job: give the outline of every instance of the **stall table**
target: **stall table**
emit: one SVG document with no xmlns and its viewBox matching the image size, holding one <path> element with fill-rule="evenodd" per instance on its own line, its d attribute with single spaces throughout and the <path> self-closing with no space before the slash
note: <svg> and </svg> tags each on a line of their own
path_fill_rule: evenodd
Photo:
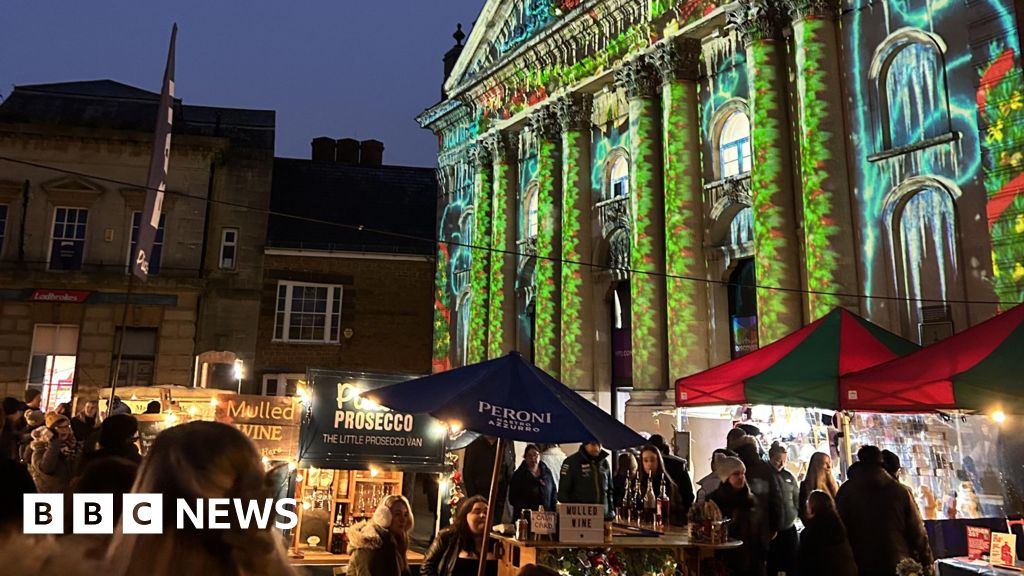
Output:
<svg viewBox="0 0 1024 576">
<path fill-rule="evenodd" d="M 603 548 L 617 550 L 640 549 L 670 549 L 674 559 L 681 564 L 685 559 L 684 554 L 685 550 L 696 550 L 696 558 L 697 574 L 700 574 L 700 567 L 704 559 L 712 557 L 719 551 L 737 549 L 742 546 L 742 541 L 732 540 L 716 544 L 692 541 L 686 529 L 674 528 L 659 536 L 639 536 L 617 533 L 613 535 L 611 542 L 589 544 L 574 542 L 560 542 L 544 540 L 519 540 L 509 536 L 497 534 L 491 534 L 502 549 L 499 561 L 498 576 L 516 576 L 522 567 L 528 564 L 536 563 L 545 551 L 556 549 L 585 549 L 590 550 Z"/>
<path fill-rule="evenodd" d="M 1021 569 L 1013 570 L 994 567 L 985 563 L 968 561 L 966 558 L 948 558 L 939 560 L 937 562 L 938 569 L 937 574 L 940 576 L 971 576 L 975 575 L 990 576 L 1020 576 Z"/>
<path fill-rule="evenodd" d="M 321 574 L 325 575 L 346 574 L 351 555 L 347 554 L 333 554 L 325 552 L 304 552 L 303 558 L 290 558 L 290 564 L 294 566 L 301 566 L 305 568 L 305 573 L 312 576 Z M 425 557 L 421 553 L 410 551 L 406 553 L 409 566 L 421 565 Z"/>
</svg>

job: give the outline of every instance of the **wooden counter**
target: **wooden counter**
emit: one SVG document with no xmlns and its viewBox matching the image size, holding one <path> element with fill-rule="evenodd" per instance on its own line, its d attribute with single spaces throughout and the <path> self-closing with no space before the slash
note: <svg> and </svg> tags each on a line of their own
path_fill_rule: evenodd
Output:
<svg viewBox="0 0 1024 576">
<path fill-rule="evenodd" d="M 533 540 L 521 541 L 509 536 L 491 534 L 501 549 L 498 576 L 516 576 L 523 565 L 535 563 L 548 552 L 558 549 L 587 549 L 628 550 L 645 549 L 651 551 L 659 549 L 667 550 L 676 561 L 682 563 L 689 560 L 696 562 L 696 573 L 700 573 L 701 560 L 714 556 L 716 552 L 737 549 L 743 545 L 740 540 L 731 540 L 717 544 L 692 541 L 687 530 L 680 528 L 673 528 L 659 536 L 640 536 L 624 534 L 617 530 L 610 542 L 589 544 L 571 542 L 567 543 L 545 540 Z"/>
<path fill-rule="evenodd" d="M 319 551 L 317 552 L 303 552 L 304 556 L 301 558 L 290 557 L 289 560 L 292 565 L 301 566 L 340 566 L 347 565 L 352 555 L 346 554 L 337 555 Z M 407 556 L 408 564 L 421 564 L 424 559 L 424 554 L 412 551 L 408 551 Z"/>
</svg>

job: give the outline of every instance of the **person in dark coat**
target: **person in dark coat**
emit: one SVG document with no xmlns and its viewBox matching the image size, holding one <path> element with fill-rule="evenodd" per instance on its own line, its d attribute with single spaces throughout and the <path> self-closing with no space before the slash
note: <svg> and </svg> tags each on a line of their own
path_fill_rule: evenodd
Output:
<svg viewBox="0 0 1024 576">
<path fill-rule="evenodd" d="M 672 499 L 672 506 L 680 508 L 684 519 L 687 514 L 695 499 L 695 495 L 691 478 L 689 474 L 686 460 L 675 455 L 671 451 L 669 446 L 661 435 L 655 434 L 650 437 L 650 444 L 658 448 L 662 455 L 665 469 L 675 486 L 678 493 L 678 500 Z"/>
<path fill-rule="evenodd" d="M 606 519 L 614 519 L 614 496 L 610 466 L 607 460 L 609 453 L 603 450 L 601 444 L 597 441 L 581 444 L 578 452 L 566 458 L 560 471 L 558 501 L 564 503 L 600 504 L 605 506 Z"/>
<path fill-rule="evenodd" d="M 0 540 L 7 532 L 20 533 L 22 528 L 24 499 L 24 494 L 33 494 L 37 491 L 35 485 L 27 466 L 18 460 L 12 458 L 0 451 Z M 3 407 L 0 405 L 0 437 L 8 424 Z"/>
<path fill-rule="evenodd" d="M 769 451 L 769 462 L 777 471 L 781 493 L 782 513 L 777 536 L 771 541 L 769 561 L 767 571 L 769 576 L 773 576 L 780 573 L 791 574 L 795 571 L 799 546 L 799 538 L 796 524 L 799 514 L 799 499 L 800 487 L 795 477 L 785 468 L 788 458 L 788 454 L 785 447 L 775 441 Z"/>
<path fill-rule="evenodd" d="M 410 537 L 414 524 L 413 518 L 408 501 L 402 495 L 389 495 L 381 502 L 370 519 L 354 524 L 347 529 L 348 540 L 351 557 L 346 574 L 352 576 L 410 576 L 411 572 L 408 563 L 407 557 Z"/>
<path fill-rule="evenodd" d="M 478 495 L 488 498 L 493 470 L 497 438 L 490 436 L 480 436 L 466 447 L 462 472 L 464 492 L 467 497 Z M 505 450 L 498 480 L 498 492 L 494 514 L 495 524 L 503 521 L 507 500 L 508 485 L 515 470 L 515 456 L 513 442 L 505 442 Z"/>
<path fill-rule="evenodd" d="M 483 538 L 486 527 L 487 499 L 481 496 L 471 496 L 462 501 L 452 525 L 440 531 L 426 552 L 420 571 L 420 576 L 475 576 L 483 544 Z M 496 573 L 496 559 L 492 560 L 495 543 L 492 539 L 490 548 L 487 553 L 487 564 L 493 564 Z"/>
<path fill-rule="evenodd" d="M 5 415 L 5 422 L 0 435 L 0 457 L 16 461 L 21 461 L 21 445 L 25 442 L 24 431 L 27 425 L 24 416 L 26 405 L 18 399 L 11 397 L 5 397 L 0 405 Z"/>
<path fill-rule="evenodd" d="M 920 512 L 909 490 L 894 479 L 882 466 L 881 452 L 875 446 L 864 446 L 858 452 L 858 468 L 839 489 L 836 502 L 839 515 L 845 525 L 858 568 L 860 576 L 894 576 L 898 563 L 905 558 L 912 558 L 924 566 L 926 576 L 932 573 L 932 554 Z"/>
<path fill-rule="evenodd" d="M 666 473 L 666 466 L 663 459 L 663 455 L 657 447 L 649 444 L 644 446 L 641 450 L 641 462 L 638 478 L 641 496 L 646 494 L 648 482 L 651 482 L 653 492 L 656 498 L 661 495 L 662 484 L 665 483 L 665 492 L 670 499 L 669 518 L 662 521 L 674 526 L 685 526 L 687 522 L 687 514 L 690 507 L 682 497 L 679 489 L 674 483 L 670 475 Z"/>
<path fill-rule="evenodd" d="M 745 464 L 747 482 L 751 491 L 758 500 L 758 505 L 765 513 L 766 524 L 762 527 L 766 530 L 762 535 L 762 539 L 765 546 L 774 538 L 780 529 L 783 515 L 783 507 L 781 487 L 778 471 L 767 462 L 761 459 L 755 438 L 748 435 L 739 440 L 735 450 L 739 458 Z"/>
<path fill-rule="evenodd" d="M 524 460 L 514 474 L 509 485 L 509 503 L 513 508 L 513 520 L 519 520 L 523 510 L 535 511 L 541 506 L 547 511 L 555 511 L 557 504 L 557 493 L 553 472 L 540 459 L 540 449 L 535 445 L 529 444 L 524 451 Z"/>
<path fill-rule="evenodd" d="M 728 526 L 729 537 L 743 541 L 740 551 L 729 555 L 725 560 L 733 574 L 744 576 L 764 576 L 768 545 L 766 536 L 767 526 L 766 514 L 748 485 L 745 466 L 739 458 L 725 457 L 719 460 L 717 472 L 722 482 L 718 488 L 708 496 L 708 500 L 715 503 L 721 511 L 723 517 L 731 520 Z"/>
<path fill-rule="evenodd" d="M 81 443 L 86 443 L 93 434 L 96 433 L 99 427 L 98 417 L 98 404 L 96 400 L 88 400 L 84 404 L 77 415 L 71 419 L 71 423 L 73 432 L 77 441 Z M 93 447 L 87 447 L 89 450 Z"/>
<path fill-rule="evenodd" d="M 142 458 L 136 443 L 138 432 L 138 423 L 135 417 L 129 414 L 119 414 L 108 417 L 102 424 L 99 433 L 99 449 L 83 455 L 81 465 L 86 466 L 91 462 L 106 457 L 116 457 L 123 458 L 137 464 L 141 463 Z"/>
<path fill-rule="evenodd" d="M 636 473 L 638 466 L 636 458 L 632 452 L 628 451 L 624 451 L 619 454 L 617 462 L 617 467 L 613 479 L 613 487 L 614 503 L 615 507 L 620 507 L 625 497 L 625 491 L 627 480 Z"/>
<path fill-rule="evenodd" d="M 69 487 L 77 466 L 79 454 L 78 447 L 71 430 L 70 421 L 67 417 L 51 412 L 46 414 L 46 425 L 37 429 L 33 434 L 30 456 L 30 471 L 36 484 L 37 490 L 42 493 L 64 493 Z"/>
<path fill-rule="evenodd" d="M 801 576 L 859 576 L 852 549 L 847 538 L 846 530 L 836 510 L 834 501 L 829 493 L 821 490 L 814 490 L 807 497 L 804 529 L 801 534 L 797 574 Z"/>
</svg>

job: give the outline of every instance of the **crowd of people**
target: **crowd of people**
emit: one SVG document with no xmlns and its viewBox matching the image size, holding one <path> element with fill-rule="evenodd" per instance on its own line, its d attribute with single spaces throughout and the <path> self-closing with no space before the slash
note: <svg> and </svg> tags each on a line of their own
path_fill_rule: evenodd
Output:
<svg viewBox="0 0 1024 576">
<path fill-rule="evenodd" d="M 675 456 L 659 435 L 637 452 L 620 452 L 612 475 L 611 456 L 597 441 L 583 444 L 567 457 L 557 445 L 526 445 L 519 466 L 514 466 L 514 455 L 502 455 L 502 509 L 495 511 L 495 522 L 519 517 L 523 510 L 554 510 L 558 502 L 602 504 L 610 520 L 623 497 L 628 478 L 671 496 L 669 525 L 684 526 L 692 503 L 714 502 L 729 521 L 729 535 L 744 542 L 739 552 L 723 556 L 732 574 L 753 576 L 778 575 L 892 576 L 902 559 L 915 559 L 929 575 L 933 561 L 922 519 L 910 490 L 898 481 L 899 458 L 870 445 L 861 448 L 844 484 L 837 483 L 829 454 L 815 452 L 800 480 L 787 470 L 788 451 L 776 443 L 765 453 L 756 438 L 737 426 L 727 434 L 726 446 L 713 452 L 712 474 L 692 483 L 686 462 Z M 102 573 L 115 575 L 192 573 L 254 575 L 293 574 L 280 533 L 272 529 L 244 529 L 236 525 L 225 531 L 174 530 L 172 514 L 163 519 L 170 529 L 159 535 L 124 534 L 118 524 L 113 535 L 34 536 L 21 534 L 23 493 L 112 493 L 117 506 L 125 493 L 161 493 L 169 503 L 179 498 L 269 498 L 277 489 L 252 442 L 234 427 L 210 422 L 195 422 L 170 428 L 157 437 L 144 460 L 136 447 L 138 423 L 122 409 L 101 420 L 96 401 L 86 401 L 74 416 L 67 405 L 43 414 L 37 393 L 29 390 L 24 400 L 5 398 L 0 409 L 0 556 L 16 559 L 5 567 L 5 574 Z M 418 572 L 428 576 L 467 576 L 475 573 L 481 556 L 496 570 L 495 548 L 484 550 L 489 480 L 495 457 L 493 439 L 481 437 L 475 450 L 468 450 L 464 471 L 468 490 L 450 526 L 437 533 Z M 347 528 L 351 560 L 347 573 L 356 576 L 410 576 L 413 572 L 407 560 L 414 520 L 408 499 L 392 494 L 381 501 L 370 518 Z M 528 566 L 522 574 L 551 574 L 545 567 Z"/>
</svg>

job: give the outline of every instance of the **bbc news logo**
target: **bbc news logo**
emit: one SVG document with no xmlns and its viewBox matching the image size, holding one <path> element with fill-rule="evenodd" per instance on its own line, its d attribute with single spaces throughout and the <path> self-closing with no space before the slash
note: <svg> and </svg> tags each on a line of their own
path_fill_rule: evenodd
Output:
<svg viewBox="0 0 1024 576">
<path fill-rule="evenodd" d="M 178 498 L 174 507 L 176 529 L 222 530 L 232 528 L 232 515 L 242 529 L 265 529 L 272 524 L 279 529 L 292 529 L 298 524 L 296 500 L 291 498 L 254 500 L 219 498 L 190 500 Z M 110 534 L 114 533 L 114 494 L 73 494 L 71 516 L 73 534 Z M 126 534 L 161 534 L 164 530 L 164 497 L 160 494 L 123 494 L 121 520 L 122 532 Z M 25 494 L 24 499 L 23 532 L 27 534 L 63 534 L 65 526 L 65 500 L 63 494 Z"/>
</svg>

